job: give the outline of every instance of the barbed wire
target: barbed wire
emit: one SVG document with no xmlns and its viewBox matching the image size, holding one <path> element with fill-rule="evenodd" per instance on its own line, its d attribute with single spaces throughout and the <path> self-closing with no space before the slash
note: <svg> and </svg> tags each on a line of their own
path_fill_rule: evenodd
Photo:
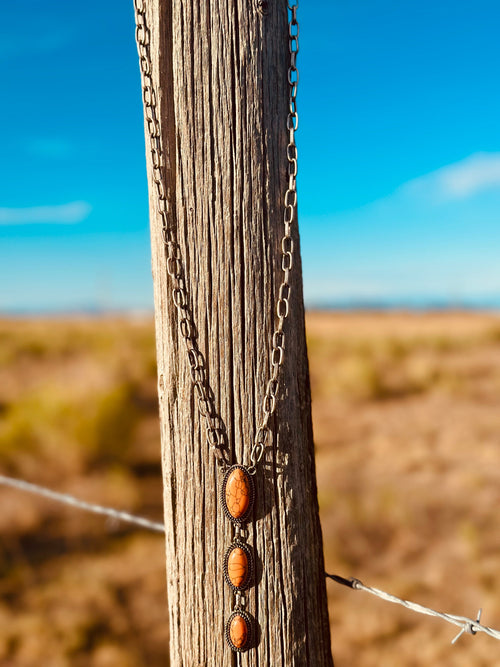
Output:
<svg viewBox="0 0 500 667">
<path fill-rule="evenodd" d="M 451 642 L 453 645 L 460 637 L 464 633 L 475 635 L 480 631 L 500 641 L 500 631 L 491 628 L 480 623 L 482 610 L 479 610 L 476 620 L 467 617 L 440 612 L 430 608 L 395 596 L 378 589 L 364 585 L 359 579 L 353 578 L 349 579 L 333 574 L 325 573 L 325 576 L 340 584 L 356 590 L 361 590 L 371 594 L 385 601 L 401 605 L 414 612 L 435 617 L 462 628 Z"/>
<path fill-rule="evenodd" d="M 138 526 L 145 529 L 164 534 L 165 529 L 163 524 L 110 507 L 84 501 L 70 494 L 58 492 L 48 488 L 21 479 L 0 475 L 0 485 L 16 489 L 85 511 L 104 516 Z M 480 623 L 482 610 L 479 611 L 476 619 L 442 612 L 398 597 L 376 588 L 364 585 L 359 579 L 353 578 L 348 579 L 334 574 L 325 573 L 326 577 L 331 579 L 337 583 L 348 587 L 354 590 L 361 590 L 377 597 L 385 601 L 400 605 L 414 612 L 438 618 L 461 628 L 459 632 L 452 641 L 453 645 L 465 633 L 472 635 L 482 632 L 495 639 L 500 640 L 500 631 L 491 628 Z"/>
<path fill-rule="evenodd" d="M 93 503 L 86 502 L 66 493 L 57 492 L 45 487 L 25 481 L 21 479 L 0 475 L 0 484 L 9 487 L 53 500 L 53 501 L 74 507 L 89 512 L 109 517 L 116 520 L 133 524 L 152 531 L 164 533 L 165 529 L 162 523 L 152 521 L 146 518 L 131 514 L 127 512 Z"/>
</svg>

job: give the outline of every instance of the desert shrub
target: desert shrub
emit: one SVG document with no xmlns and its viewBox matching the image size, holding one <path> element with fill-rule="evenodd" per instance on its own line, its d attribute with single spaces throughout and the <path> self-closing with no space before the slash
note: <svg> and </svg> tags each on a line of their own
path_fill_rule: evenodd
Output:
<svg viewBox="0 0 500 667">
<path fill-rule="evenodd" d="M 89 455 L 90 463 L 94 465 L 106 464 L 118 460 L 123 461 L 132 441 L 135 426 L 140 416 L 135 400 L 136 394 L 134 383 L 123 381 L 104 392 L 88 405 L 88 411 L 84 419 L 80 422 L 78 436 Z"/>
<path fill-rule="evenodd" d="M 53 470 L 80 470 L 87 465 L 99 465 L 110 462 L 117 458 L 123 459 L 132 440 L 139 414 L 134 402 L 134 384 L 124 381 L 87 395 L 69 391 L 57 386 L 45 385 L 19 398 L 5 408 L 0 430 L 0 462 L 6 469 L 31 473 L 35 469 L 51 466 Z"/>
</svg>

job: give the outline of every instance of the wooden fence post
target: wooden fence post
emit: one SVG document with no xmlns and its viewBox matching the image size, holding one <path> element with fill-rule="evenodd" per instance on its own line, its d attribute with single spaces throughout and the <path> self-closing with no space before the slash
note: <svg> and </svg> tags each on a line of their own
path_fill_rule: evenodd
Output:
<svg viewBox="0 0 500 667">
<path fill-rule="evenodd" d="M 287 183 L 286 159 L 288 96 L 287 77 L 288 57 L 287 0 L 146 0 L 151 56 L 161 125 L 167 197 L 180 248 L 198 346 L 205 359 L 215 407 L 224 425 L 234 462 L 248 464 L 255 431 L 262 417 L 262 402 L 270 371 L 271 340 L 275 325 L 277 289 L 281 279 L 280 241 L 283 234 L 283 198 Z M 273 441 L 255 478 L 257 500 L 248 540 L 255 547 L 257 578 L 248 595 L 248 609 L 259 625 L 256 647 L 240 655 L 241 665 L 331 667 L 332 663 L 320 523 L 318 511 L 300 263 L 297 251 L 293 272 L 290 316 L 286 322 L 286 357 L 281 377 L 277 414 L 272 423 Z M 224 628 L 233 607 L 233 595 L 223 578 L 223 559 L 233 533 L 218 501 L 222 477 L 206 441 L 205 426 L 198 413 L 169 276 L 148 149 L 151 225 L 166 530 L 166 559 L 170 621 L 170 661 L 174 667 L 216 667 L 236 664 L 236 657 L 225 643 Z M 299 236 L 294 229 L 295 248 Z"/>
</svg>

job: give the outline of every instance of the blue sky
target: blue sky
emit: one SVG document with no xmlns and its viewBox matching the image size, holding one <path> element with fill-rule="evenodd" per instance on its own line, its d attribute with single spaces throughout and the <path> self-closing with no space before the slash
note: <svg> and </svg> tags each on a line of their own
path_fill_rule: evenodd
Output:
<svg viewBox="0 0 500 667">
<path fill-rule="evenodd" d="M 299 171 L 299 210 L 306 302 L 311 305 L 345 301 L 447 299 L 457 302 L 500 298 L 500 90 L 497 82 L 500 69 L 500 6 L 496 0 L 415 2 L 335 0 L 300 2 Z M 4 8 L 0 34 L 0 77 L 3 93 L 0 108 L 0 311 L 73 310 L 90 307 L 143 309 L 152 308 L 144 145 L 138 66 L 133 34 L 132 0 L 101 3 L 21 0 Z"/>
</svg>

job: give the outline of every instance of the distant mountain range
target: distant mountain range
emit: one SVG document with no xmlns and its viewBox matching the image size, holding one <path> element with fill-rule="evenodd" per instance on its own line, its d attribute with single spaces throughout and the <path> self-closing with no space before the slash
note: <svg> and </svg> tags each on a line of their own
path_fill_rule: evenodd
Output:
<svg viewBox="0 0 500 667">
<path fill-rule="evenodd" d="M 347 297 L 343 298 L 315 300 L 306 300 L 306 309 L 311 310 L 342 311 L 386 311 L 399 310 L 422 311 L 479 311 L 483 310 L 492 311 L 500 310 L 500 294 L 494 295 L 454 298 L 439 296 L 407 296 L 371 298 Z M 123 315 L 140 317 L 152 315 L 152 309 L 146 307 L 140 308 L 105 308 L 90 304 L 69 308 L 65 306 L 50 308 L 38 308 L 0 309 L 0 316 L 18 316 L 23 317 L 46 316 L 73 316 L 77 315 L 88 316 Z"/>
<path fill-rule="evenodd" d="M 372 311 L 404 310 L 421 311 L 454 311 L 469 310 L 473 311 L 480 310 L 500 310 L 500 294 L 494 295 L 454 298 L 438 296 L 406 296 L 375 298 L 347 298 L 327 300 L 309 300 L 306 304 L 306 308 L 311 310 Z"/>
</svg>

